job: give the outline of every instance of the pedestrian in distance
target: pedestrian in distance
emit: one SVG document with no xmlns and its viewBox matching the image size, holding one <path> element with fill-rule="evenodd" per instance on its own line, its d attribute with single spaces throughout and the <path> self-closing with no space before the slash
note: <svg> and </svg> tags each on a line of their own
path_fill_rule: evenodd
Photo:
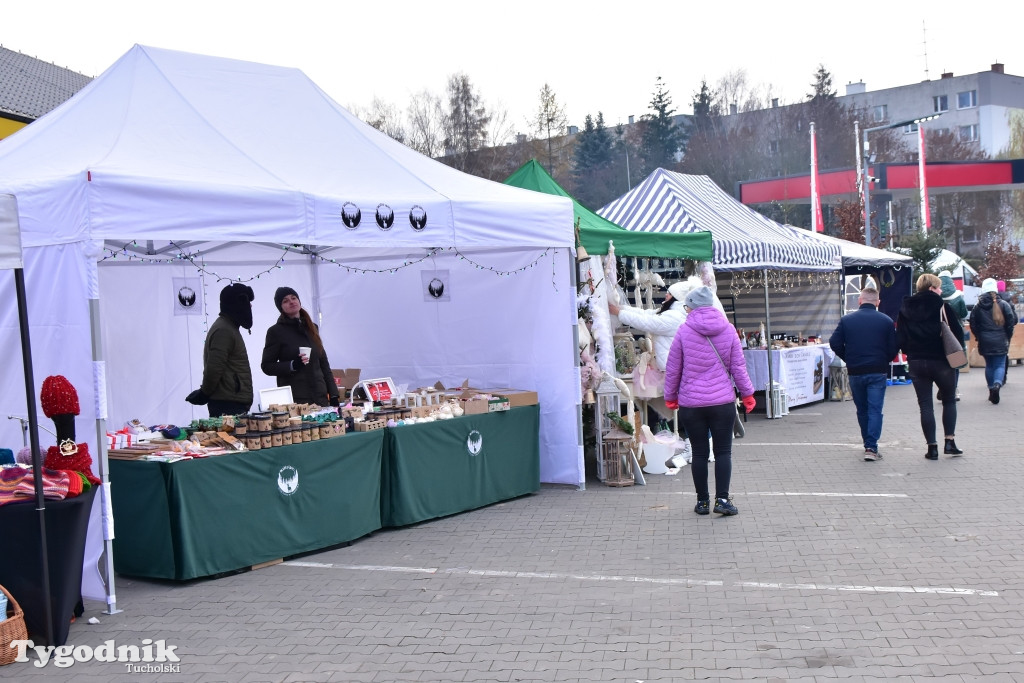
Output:
<svg viewBox="0 0 1024 683">
<path fill-rule="evenodd" d="M 986 359 L 985 375 L 989 393 L 989 401 L 994 404 L 1000 403 L 1000 390 L 1005 381 L 1007 357 L 1009 346 L 1017 320 L 1013 308 L 1005 301 L 998 297 L 996 280 L 987 277 L 982 284 L 982 290 L 977 303 L 971 312 L 969 320 L 970 328 L 977 342 L 978 353 Z"/>
<path fill-rule="evenodd" d="M 1017 320 L 1019 321 L 1019 316 L 1016 315 L 1016 309 L 1011 295 L 1006 288 L 1006 282 L 1003 280 L 998 280 L 996 284 L 998 297 L 1006 302 L 1014 312 Z M 1009 354 L 1007 354 L 1005 362 L 1005 369 L 1003 383 L 1004 387 L 1007 382 L 1010 363 Z"/>
<path fill-rule="evenodd" d="M 944 301 L 948 304 L 957 316 L 963 328 L 966 324 L 969 312 L 965 301 L 961 291 L 957 289 L 954 282 L 950 271 L 946 270 L 940 272 L 938 276 L 941 283 L 941 294 Z M 960 371 L 958 368 L 955 372 L 955 382 L 957 387 L 959 382 L 960 375 Z M 936 394 L 936 399 L 941 402 L 942 398 L 941 392 Z M 956 400 L 960 401 L 960 391 L 957 389 L 956 396 Z M 966 339 L 963 339 L 962 347 L 966 349 Z"/>
<path fill-rule="evenodd" d="M 731 499 L 730 489 L 732 469 L 731 454 L 734 422 L 736 418 L 736 389 L 740 392 L 745 410 L 749 413 L 755 406 L 753 386 L 749 378 L 737 333 L 724 314 L 714 306 L 714 295 L 710 288 L 701 286 L 689 293 L 684 300 L 688 313 L 687 321 L 678 329 L 671 346 L 666 366 L 665 401 L 669 409 L 678 409 L 679 419 L 690 438 L 692 451 L 691 472 L 697 496 L 696 514 L 707 515 L 711 510 L 708 481 L 709 459 L 713 443 L 715 459 L 715 477 L 716 497 L 713 512 L 723 515 L 735 515 L 738 511 Z"/>
<path fill-rule="evenodd" d="M 207 332 L 203 354 L 204 369 L 201 387 L 188 395 L 185 400 L 195 405 L 208 405 L 210 417 L 242 414 L 249 410 L 253 401 L 253 384 L 250 364 L 244 341 L 239 330 L 244 327 L 250 333 L 253 323 L 251 302 L 255 299 L 252 288 L 241 283 L 233 283 L 223 288 L 220 294 L 220 314 Z"/>
<path fill-rule="evenodd" d="M 890 360 L 898 353 L 895 327 L 891 317 L 878 311 L 879 293 L 874 287 L 864 287 L 858 298 L 858 309 L 843 316 L 829 340 L 830 347 L 847 365 L 850 388 L 855 406 L 863 443 L 865 461 L 876 461 L 882 458 L 878 445 L 883 423 L 883 408 Z"/>
<path fill-rule="evenodd" d="M 908 359 L 909 372 L 918 402 L 921 426 L 927 445 L 926 459 L 938 460 L 938 448 L 936 438 L 936 425 L 932 395 L 932 385 L 936 384 L 942 396 L 942 422 L 945 440 L 943 453 L 952 456 L 960 456 L 964 452 L 954 443 L 957 414 L 955 391 L 955 371 L 947 361 L 941 337 L 941 325 L 943 317 L 958 340 L 963 338 L 963 330 L 959 320 L 949 304 L 942 300 L 940 279 L 932 274 L 922 274 L 915 284 L 916 293 L 904 299 L 896 320 L 897 344 Z"/>
</svg>

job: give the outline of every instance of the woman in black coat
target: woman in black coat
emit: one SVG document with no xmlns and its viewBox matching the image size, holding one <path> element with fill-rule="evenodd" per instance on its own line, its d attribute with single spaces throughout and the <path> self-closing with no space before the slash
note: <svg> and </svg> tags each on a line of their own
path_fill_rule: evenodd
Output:
<svg viewBox="0 0 1024 683">
<path fill-rule="evenodd" d="M 978 353 L 984 357 L 986 364 L 985 375 L 989 393 L 989 401 L 998 405 L 1000 388 L 1005 381 L 1006 364 L 1009 345 L 1017 320 L 1014 310 L 1006 301 L 998 297 L 996 280 L 989 278 L 983 281 L 981 294 L 969 317 L 969 323 L 972 334 L 977 341 Z"/>
<path fill-rule="evenodd" d="M 959 318 L 941 296 L 941 280 L 933 274 L 923 274 L 917 280 L 915 294 L 904 299 L 896 321 L 897 342 L 900 348 L 907 356 L 910 375 L 918 401 L 921 425 L 928 447 L 925 457 L 931 460 L 938 460 L 938 451 L 932 395 L 932 384 L 936 384 L 942 399 L 942 421 L 945 437 L 944 454 L 959 456 L 964 452 L 954 444 L 957 415 L 955 391 L 956 373 L 947 361 L 941 337 L 940 314 L 943 310 L 949 326 L 956 339 L 963 339 L 963 331 Z"/>
<path fill-rule="evenodd" d="M 277 377 L 277 386 L 291 386 L 294 401 L 298 403 L 313 403 L 323 406 L 339 404 L 339 393 L 319 334 L 318 327 L 303 308 L 295 290 L 289 287 L 281 287 L 276 290 L 274 301 L 281 315 L 276 323 L 268 329 L 261 365 L 264 374 Z M 299 352 L 302 347 L 310 348 L 309 353 Z"/>
</svg>

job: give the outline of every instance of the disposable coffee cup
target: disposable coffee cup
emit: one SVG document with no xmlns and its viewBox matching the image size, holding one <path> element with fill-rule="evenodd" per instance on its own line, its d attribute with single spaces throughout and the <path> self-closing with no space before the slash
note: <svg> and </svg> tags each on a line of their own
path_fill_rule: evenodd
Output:
<svg viewBox="0 0 1024 683">
<path fill-rule="evenodd" d="M 306 356 L 306 362 L 308 363 L 311 352 L 311 347 L 299 347 L 299 353 Z"/>
</svg>

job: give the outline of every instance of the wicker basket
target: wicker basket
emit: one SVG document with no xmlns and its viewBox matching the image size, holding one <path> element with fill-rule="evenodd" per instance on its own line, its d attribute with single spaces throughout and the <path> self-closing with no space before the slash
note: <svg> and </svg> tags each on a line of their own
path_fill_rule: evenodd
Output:
<svg viewBox="0 0 1024 683">
<path fill-rule="evenodd" d="M 11 648 L 10 644 L 15 640 L 23 640 L 28 638 L 28 633 L 23 611 L 13 596 L 0 584 L 0 589 L 7 598 L 8 602 L 6 620 L 0 622 L 0 666 L 14 662 L 18 652 L 18 648 Z"/>
</svg>

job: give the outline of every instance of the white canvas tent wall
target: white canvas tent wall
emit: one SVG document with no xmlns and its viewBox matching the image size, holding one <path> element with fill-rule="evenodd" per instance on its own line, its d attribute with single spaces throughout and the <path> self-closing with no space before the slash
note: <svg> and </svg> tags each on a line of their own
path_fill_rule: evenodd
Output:
<svg viewBox="0 0 1024 683">
<path fill-rule="evenodd" d="M 137 46 L 64 105 L 0 143 L 0 191 L 18 196 L 37 375 L 65 374 L 80 391 L 79 440 L 97 442 L 87 421 L 97 417 L 97 432 L 128 419 L 183 424 L 207 414 L 182 400 L 200 381 L 202 337 L 218 310 L 218 293 L 228 280 L 247 280 L 256 290 L 254 334 L 246 339 L 257 388 L 275 384 L 258 370 L 264 330 L 274 321 L 273 290 L 284 283 L 299 290 L 307 308 L 320 315 L 322 335 L 334 367 L 361 367 L 367 376 L 390 375 L 415 387 L 437 381 L 537 389 L 541 404 L 541 480 L 580 486 L 584 480 L 582 449 L 577 437 L 579 385 L 572 344 L 576 310 L 569 269 L 574 260 L 572 206 L 568 199 L 521 190 L 466 175 L 421 156 L 357 120 L 297 70 Z M 175 316 L 172 277 L 199 277 L 207 316 Z M 0 313 L 0 339 L 9 349 L 18 328 L 9 308 Z M 424 279 L 445 276 L 447 301 L 426 296 Z M 0 398 L 0 411 L 23 413 L 25 399 L 9 394 Z M 343 207 L 362 215 L 353 229 L 342 222 Z M 13 443 L 21 434 L 2 424 L 0 443 Z M 21 377 L 9 363 L 3 371 L 8 387 Z M 0 274 L 0 291 L 11 301 L 12 284 Z M 409 217 L 426 214 L 426 226 L 415 230 Z M 94 520 L 89 545 L 93 549 L 101 524 Z"/>
</svg>

